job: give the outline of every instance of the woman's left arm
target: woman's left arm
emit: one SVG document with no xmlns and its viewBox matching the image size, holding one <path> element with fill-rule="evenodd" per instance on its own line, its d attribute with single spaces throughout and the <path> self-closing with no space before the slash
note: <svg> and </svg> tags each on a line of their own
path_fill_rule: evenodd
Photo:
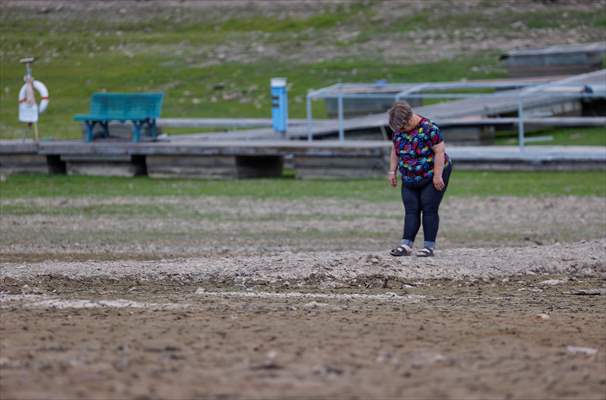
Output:
<svg viewBox="0 0 606 400">
<path fill-rule="evenodd" d="M 431 147 L 434 153 L 434 171 L 433 184 L 435 188 L 439 191 L 443 190 L 445 186 L 442 176 L 443 171 L 445 162 L 445 146 L 443 141 Z"/>
</svg>

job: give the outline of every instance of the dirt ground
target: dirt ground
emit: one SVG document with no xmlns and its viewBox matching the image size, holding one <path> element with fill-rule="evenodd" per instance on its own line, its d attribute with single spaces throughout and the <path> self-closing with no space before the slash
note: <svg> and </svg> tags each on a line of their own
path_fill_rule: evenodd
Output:
<svg viewBox="0 0 606 400">
<path fill-rule="evenodd" d="M 2 239 L 0 243 L 0 260 L 17 261 L 92 259 L 99 260 L 122 259 L 170 259 L 185 257 L 283 254 L 287 252 L 302 253 L 366 251 L 384 253 L 399 242 L 402 230 L 403 213 L 398 194 L 395 190 L 393 202 L 377 202 L 358 200 L 318 199 L 291 200 L 212 197 L 195 198 L 183 197 L 146 197 L 0 199 Z M 459 198 L 446 196 L 441 208 L 440 249 L 459 248 L 492 248 L 547 245 L 601 238 L 606 235 L 606 203 L 602 197 L 563 197 L 523 198 L 509 197 Z"/>
<path fill-rule="evenodd" d="M 606 391 L 605 295 L 581 295 L 604 285 L 604 279 L 561 279 L 561 284 L 542 284 L 546 277 L 486 282 L 426 281 L 393 291 L 363 291 L 368 298 L 347 296 L 352 290 L 332 291 L 333 297 L 306 297 L 282 291 L 283 297 L 262 297 L 263 291 L 256 291 L 258 297 L 238 296 L 239 292 L 222 295 L 223 288 L 203 291 L 198 287 L 175 282 L 110 281 L 96 284 L 50 279 L 38 289 L 53 291 L 52 295 L 2 294 L 0 389 L 3 399 L 54 399 L 87 398 L 182 399 L 201 398 L 224 399 L 344 398 L 361 399 L 405 398 L 424 399 L 604 399 Z M 22 282 L 3 279 L 3 290 L 21 291 Z"/>
<path fill-rule="evenodd" d="M 264 200 L 217 198 L 88 198 L 0 200 L 0 399 L 233 399 L 348 398 L 355 399 L 606 399 L 606 205 L 602 198 L 447 198 L 442 209 L 442 229 L 436 258 L 391 258 L 386 252 L 397 240 L 401 226 L 401 205 L 359 201 L 315 200 Z"/>
</svg>

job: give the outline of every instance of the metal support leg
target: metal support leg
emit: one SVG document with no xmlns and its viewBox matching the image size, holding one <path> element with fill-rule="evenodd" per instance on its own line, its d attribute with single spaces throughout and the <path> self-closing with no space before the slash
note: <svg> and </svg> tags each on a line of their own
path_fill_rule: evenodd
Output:
<svg viewBox="0 0 606 400">
<path fill-rule="evenodd" d="M 103 131 L 103 136 L 107 138 L 109 137 L 109 121 L 102 121 L 104 122 L 100 122 L 101 127 L 102 125 Z"/>
<path fill-rule="evenodd" d="M 308 95 L 306 100 L 307 126 L 307 131 L 308 141 L 311 142 L 313 141 L 313 122 L 311 102 L 312 100 L 310 96 Z"/>
<path fill-rule="evenodd" d="M 523 98 L 520 96 L 518 99 L 518 145 L 520 150 L 524 150 L 525 143 L 524 120 L 523 102 Z"/>
<path fill-rule="evenodd" d="M 131 121 L 133 122 L 132 141 L 133 142 L 135 143 L 140 141 L 140 134 L 142 122 L 140 121 Z"/>
<path fill-rule="evenodd" d="M 85 121 L 86 131 L 86 142 L 90 143 L 91 142 L 93 141 L 93 133 L 95 122 L 91 121 Z"/>
<path fill-rule="evenodd" d="M 338 100 L 338 117 L 339 137 L 339 141 L 342 142 L 344 141 L 344 131 L 343 110 L 343 99 L 342 95 L 339 95 Z"/>
<path fill-rule="evenodd" d="M 153 141 L 156 141 L 157 137 L 157 131 L 156 120 L 154 119 L 150 119 L 152 120 L 148 122 L 150 129 L 150 131 L 152 138 Z"/>
</svg>

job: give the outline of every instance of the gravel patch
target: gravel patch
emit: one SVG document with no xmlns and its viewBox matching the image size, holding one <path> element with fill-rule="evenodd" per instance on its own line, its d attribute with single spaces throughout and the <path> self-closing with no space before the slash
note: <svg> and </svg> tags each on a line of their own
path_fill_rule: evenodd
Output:
<svg viewBox="0 0 606 400">
<path fill-rule="evenodd" d="M 286 251 L 298 252 L 355 251 L 385 252 L 397 244 L 401 234 L 403 214 L 402 206 L 396 194 L 393 202 L 381 203 L 357 200 L 313 199 L 289 200 L 268 200 L 208 197 L 196 198 L 135 198 L 123 197 L 105 198 L 1 200 L 2 214 L 1 222 L 0 261 L 32 261 L 40 259 L 40 254 L 69 261 L 76 254 L 93 259 L 124 258 L 156 258 L 199 257 L 205 255 L 269 255 Z M 441 249 L 515 247 L 536 244 L 551 244 L 603 238 L 606 232 L 606 205 L 603 198 L 588 197 L 518 198 L 513 197 L 451 198 L 447 196 L 441 208 L 441 226 L 438 241 Z"/>
<path fill-rule="evenodd" d="M 270 256 L 221 256 L 175 260 L 153 261 L 114 261 L 14 263 L 0 263 L 0 276 L 21 280 L 48 275 L 70 279 L 108 278 L 117 279 L 124 277 L 143 280 L 160 279 L 177 279 L 213 283 L 241 285 L 252 285 L 267 284 L 281 286 L 314 285 L 324 288 L 331 288 L 367 285 L 373 282 L 383 282 L 387 280 L 406 281 L 421 279 L 449 279 L 494 278 L 520 275 L 559 274 L 606 277 L 606 238 L 563 245 L 536 246 L 512 248 L 469 248 L 449 249 L 438 252 L 436 257 L 423 259 L 412 257 L 395 258 L 381 253 L 353 252 L 284 253 Z"/>
</svg>

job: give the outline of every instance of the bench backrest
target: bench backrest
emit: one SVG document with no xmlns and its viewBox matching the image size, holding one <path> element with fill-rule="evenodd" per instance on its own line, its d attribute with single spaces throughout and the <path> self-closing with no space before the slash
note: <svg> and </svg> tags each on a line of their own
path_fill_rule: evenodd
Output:
<svg viewBox="0 0 606 400">
<path fill-rule="evenodd" d="M 90 111 L 91 115 L 106 116 L 111 119 L 119 120 L 157 118 L 160 116 L 163 98 L 163 93 L 94 93 L 91 98 Z"/>
</svg>

